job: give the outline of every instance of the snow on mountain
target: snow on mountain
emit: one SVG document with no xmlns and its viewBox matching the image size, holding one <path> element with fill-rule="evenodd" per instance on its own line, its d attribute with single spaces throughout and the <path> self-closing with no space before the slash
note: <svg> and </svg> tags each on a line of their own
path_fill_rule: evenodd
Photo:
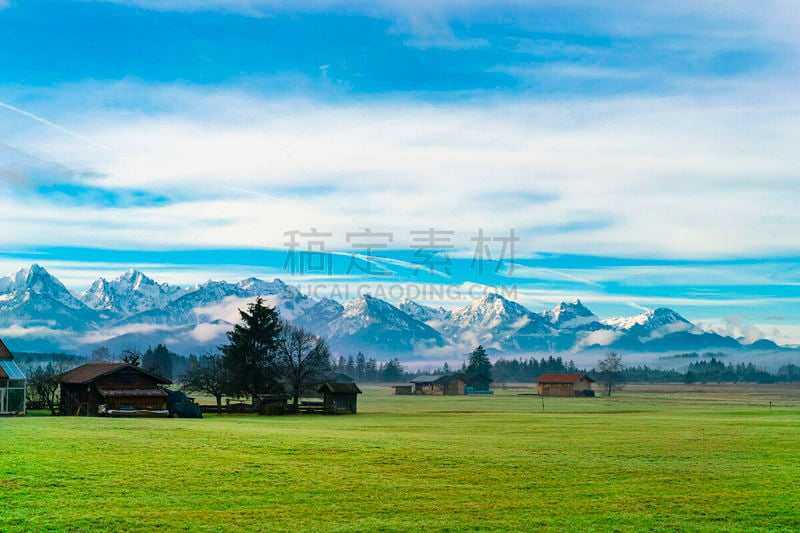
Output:
<svg viewBox="0 0 800 533">
<path fill-rule="evenodd" d="M 257 297 L 262 297 L 266 305 L 275 306 L 286 320 L 293 320 L 315 305 L 315 301 L 302 294 L 296 287 L 288 285 L 278 279 L 268 282 L 252 277 L 234 284 L 224 281 L 209 281 L 196 287 L 170 302 L 162 308 L 153 309 L 130 316 L 119 322 L 123 324 L 156 324 L 168 326 L 186 326 L 221 319 L 235 322 L 238 318 L 238 308 L 244 308 Z"/>
<path fill-rule="evenodd" d="M 568 329 L 575 328 L 598 322 L 599 318 L 591 311 L 581 303 L 579 299 L 575 299 L 572 303 L 562 302 L 551 310 L 543 313 L 543 315 L 554 327 L 562 329 Z"/>
<path fill-rule="evenodd" d="M 236 284 L 251 297 L 261 296 L 267 305 L 278 308 L 283 318 L 293 320 L 303 315 L 311 308 L 315 306 L 317 302 L 302 293 L 295 287 L 287 284 L 277 278 L 270 283 L 256 278 L 249 278 Z"/>
<path fill-rule="evenodd" d="M 80 295 L 80 300 L 89 307 L 96 310 L 108 311 L 124 317 L 151 310 L 164 308 L 171 302 L 187 293 L 190 289 L 186 289 L 156 282 L 141 272 L 131 269 L 126 272 L 116 279 L 111 281 L 101 278 L 94 282 L 91 287 Z"/>
<path fill-rule="evenodd" d="M 339 302 L 327 298 L 323 298 L 310 307 L 301 315 L 293 321 L 295 325 L 302 327 L 311 331 L 327 331 L 330 324 L 341 317 L 344 312 L 344 307 Z"/>
<path fill-rule="evenodd" d="M 67 348 L 79 350 L 102 343 L 145 347 L 155 342 L 165 342 L 178 351 L 212 348 L 225 340 L 225 334 L 239 319 L 239 312 L 257 297 L 278 308 L 285 319 L 326 337 L 338 353 L 362 350 L 386 356 L 441 347 L 460 349 L 480 344 L 497 351 L 516 352 L 538 350 L 564 351 L 596 348 L 647 351 L 695 350 L 711 348 L 743 348 L 738 340 L 702 330 L 671 309 L 660 308 L 634 316 L 601 320 L 578 300 L 561 303 L 550 311 L 536 313 L 497 294 L 489 294 L 456 311 L 430 307 L 405 299 L 396 306 L 367 294 L 344 304 L 331 299 L 314 300 L 277 278 L 270 282 L 251 277 L 237 283 L 210 281 L 187 289 L 158 283 L 137 270 L 129 270 L 113 281 L 99 279 L 77 299 L 63 284 L 37 264 L 0 279 L 0 326 L 5 329 L 4 336 L 18 347 L 53 349 L 54 341 Z M 778 346 L 764 341 L 750 349 Z"/>
<path fill-rule="evenodd" d="M 712 332 L 706 332 L 693 324 L 671 309 L 665 308 L 658 308 L 633 317 L 608 319 L 603 322 L 614 329 L 619 334 L 611 346 L 620 349 L 643 351 L 697 350 L 713 348 L 737 349 L 742 347 L 741 343 L 730 337 L 723 336 Z"/>
<path fill-rule="evenodd" d="M 348 349 L 355 349 L 367 347 L 386 353 L 412 350 L 424 346 L 440 346 L 444 343 L 439 333 L 429 326 L 415 319 L 389 303 L 369 295 L 364 295 L 344 305 L 341 315 L 327 326 L 326 334 L 332 345 Z"/>
<path fill-rule="evenodd" d="M 498 294 L 490 293 L 476 300 L 468 306 L 454 311 L 444 325 L 443 329 L 453 341 L 477 344 L 499 349 L 525 349 L 548 344 L 542 337 L 556 333 L 553 327 L 540 315 L 533 313 L 520 304 L 506 299 Z"/>
<path fill-rule="evenodd" d="M 451 314 L 450 312 L 442 307 L 435 308 L 423 305 L 407 298 L 405 298 L 396 306 L 402 311 L 416 320 L 426 323 L 432 322 L 437 323 L 449 319 Z"/>
<path fill-rule="evenodd" d="M 12 275 L 0 278 L 0 325 L 7 326 L 14 325 L 24 329 L 28 329 L 45 326 L 53 330 L 66 329 L 71 330 L 94 326 L 100 317 L 71 294 L 62 283 L 37 264 L 22 269 Z"/>
<path fill-rule="evenodd" d="M 37 264 L 33 264 L 31 267 L 22 269 L 12 275 L 0 278 L 0 302 L 22 301 L 35 295 L 51 300 L 71 309 L 80 309 L 84 307 L 66 288 L 62 283 Z"/>
<path fill-rule="evenodd" d="M 617 330 L 621 330 L 642 340 L 652 339 L 673 333 L 684 332 L 694 334 L 701 334 L 702 330 L 671 309 L 665 308 L 658 308 L 654 310 L 649 310 L 632 317 L 621 317 L 602 320 L 601 322 Z"/>
</svg>

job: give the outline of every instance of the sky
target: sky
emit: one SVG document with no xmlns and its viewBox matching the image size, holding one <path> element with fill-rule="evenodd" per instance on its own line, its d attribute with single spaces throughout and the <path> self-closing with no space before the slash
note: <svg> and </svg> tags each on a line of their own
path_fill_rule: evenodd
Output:
<svg viewBox="0 0 800 533">
<path fill-rule="evenodd" d="M 181 0 L 0 2 L 0 272 L 9 273 L 36 261 L 78 292 L 99 276 L 114 277 L 133 266 L 161 281 L 190 285 L 210 278 L 236 280 L 253 275 L 296 283 L 315 296 L 353 297 L 359 290 L 384 291 L 389 301 L 417 294 L 422 302 L 460 307 L 476 294 L 469 287 L 502 291 L 537 311 L 577 297 L 602 316 L 625 315 L 665 305 L 708 328 L 754 340 L 764 336 L 785 343 L 800 343 L 800 155 L 800 7 L 794 2 L 714 1 L 644 3 L 628 1 L 391 1 L 273 1 Z M 430 288 L 459 288 L 459 297 L 421 294 Z"/>
</svg>

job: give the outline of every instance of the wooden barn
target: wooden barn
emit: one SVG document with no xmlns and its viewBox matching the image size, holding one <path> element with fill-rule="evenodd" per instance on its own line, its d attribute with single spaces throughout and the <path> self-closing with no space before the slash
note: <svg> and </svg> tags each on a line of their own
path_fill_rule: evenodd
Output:
<svg viewBox="0 0 800 533">
<path fill-rule="evenodd" d="M 60 411 L 61 415 L 82 416 L 147 416 L 154 417 L 169 416 L 166 403 L 167 393 L 161 386 L 172 382 L 164 378 L 132 365 L 124 363 L 88 363 L 71 370 L 58 377 L 60 388 Z"/>
<path fill-rule="evenodd" d="M 13 356 L 1 339 L 0 342 L 0 415 L 8 415 L 25 414 L 26 408 L 26 388 L 27 384 L 26 377 L 15 362 Z"/>
<path fill-rule="evenodd" d="M 397 385 L 391 387 L 393 395 L 413 395 L 413 385 Z"/>
<path fill-rule="evenodd" d="M 414 385 L 414 393 L 418 395 L 464 395 L 466 385 L 464 379 L 458 375 L 428 376 L 418 376 L 410 382 Z"/>
<path fill-rule="evenodd" d="M 595 381 L 586 374 L 543 374 L 533 382 L 537 383 L 538 394 L 544 396 L 558 396 L 562 397 L 585 396 L 593 396 L 591 384 Z"/>
<path fill-rule="evenodd" d="M 323 402 L 325 410 L 331 412 L 357 414 L 357 395 L 363 393 L 354 382 L 348 383 L 337 383 L 325 382 L 318 388 L 318 392 L 323 395 Z"/>
<path fill-rule="evenodd" d="M 464 373 L 456 374 L 455 376 L 463 380 L 465 384 L 465 389 L 466 393 L 490 393 L 490 385 L 493 380 L 488 376 L 482 373 L 476 372 L 472 373 Z"/>
</svg>

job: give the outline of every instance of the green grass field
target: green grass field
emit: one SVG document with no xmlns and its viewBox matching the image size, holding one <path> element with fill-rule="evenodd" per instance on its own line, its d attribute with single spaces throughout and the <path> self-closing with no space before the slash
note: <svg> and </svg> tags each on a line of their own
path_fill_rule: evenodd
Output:
<svg viewBox="0 0 800 533">
<path fill-rule="evenodd" d="M 386 388 L 367 388 L 359 403 L 361 414 L 354 416 L 209 416 L 203 420 L 58 418 L 38 416 L 0 420 L 0 532 L 65 531 L 531 531 L 800 531 L 800 397 L 796 389 L 630 389 L 612 398 L 578 399 L 546 399 L 544 412 L 537 396 L 518 396 L 519 390 L 499 391 L 495 397 L 392 397 Z"/>
</svg>

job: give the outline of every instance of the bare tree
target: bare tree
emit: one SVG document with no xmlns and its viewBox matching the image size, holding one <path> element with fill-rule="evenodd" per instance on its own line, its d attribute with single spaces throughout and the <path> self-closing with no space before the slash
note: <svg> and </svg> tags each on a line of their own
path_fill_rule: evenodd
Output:
<svg viewBox="0 0 800 533">
<path fill-rule="evenodd" d="M 320 382 L 330 367 L 330 352 L 323 338 L 286 323 L 278 339 L 277 354 L 274 364 L 278 375 L 288 384 L 292 391 L 293 403 L 293 410 L 297 412 L 299 405 L 299 398 L 305 389 Z"/>
<path fill-rule="evenodd" d="M 46 365 L 40 365 L 29 368 L 27 372 L 27 384 L 28 400 L 33 401 L 40 402 L 46 405 L 52 415 L 56 415 L 56 407 L 58 400 L 59 383 L 57 378 L 68 369 L 68 364 L 61 362 L 51 362 Z"/>
<path fill-rule="evenodd" d="M 599 373 L 603 381 L 606 383 L 608 396 L 611 396 L 612 390 L 621 381 L 624 368 L 622 362 L 622 357 L 615 352 L 612 351 L 607 353 L 605 357 L 598 361 L 598 367 Z"/>
<path fill-rule="evenodd" d="M 188 369 L 181 379 L 183 390 L 190 392 L 197 392 L 209 394 L 215 398 L 218 413 L 222 413 L 222 399 L 228 385 L 228 374 L 224 364 L 222 355 L 218 354 L 202 356 L 194 366 Z"/>
<path fill-rule="evenodd" d="M 104 346 L 93 349 L 91 356 L 91 361 L 96 362 L 108 362 L 113 360 L 110 352 L 108 348 Z"/>
<path fill-rule="evenodd" d="M 142 359 L 142 354 L 134 349 L 126 348 L 121 353 L 122 361 L 128 364 L 135 366 L 140 366 Z"/>
</svg>

